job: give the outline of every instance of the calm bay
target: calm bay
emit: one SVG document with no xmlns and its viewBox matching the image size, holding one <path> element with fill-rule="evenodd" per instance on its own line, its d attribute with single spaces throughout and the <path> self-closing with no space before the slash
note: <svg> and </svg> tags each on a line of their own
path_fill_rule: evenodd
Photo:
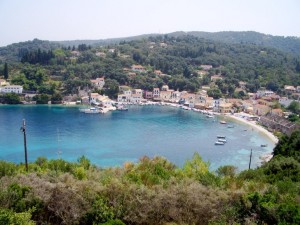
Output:
<svg viewBox="0 0 300 225">
<path fill-rule="evenodd" d="M 79 107 L 70 107 L 49 105 L 39 105 L 35 106 L 27 105 L 1 105 L 0 110 L 0 159 L 18 163 L 24 161 L 23 135 L 20 130 L 22 119 L 26 119 L 28 154 L 29 161 L 33 161 L 40 156 L 50 159 L 60 158 L 71 161 L 76 161 L 80 156 L 84 155 L 97 165 L 102 167 L 113 166 L 122 166 L 125 161 L 137 162 L 144 155 L 151 157 L 158 155 L 166 158 L 177 165 L 182 166 L 186 160 L 191 159 L 194 152 L 198 152 L 204 160 L 211 163 L 211 171 L 222 165 L 233 165 L 242 170 L 248 168 L 250 150 L 253 149 L 252 168 L 259 166 L 261 161 L 258 157 L 272 151 L 274 144 L 263 134 L 243 124 L 235 123 L 233 128 L 229 128 L 225 125 L 220 124 L 218 118 L 208 118 L 200 113 L 164 106 L 130 106 L 128 111 L 115 111 L 104 114 L 86 114 L 79 112 Z M 227 143 L 222 146 L 214 145 L 217 135 L 226 135 Z M 263 149 L 260 144 L 268 144 Z"/>
</svg>

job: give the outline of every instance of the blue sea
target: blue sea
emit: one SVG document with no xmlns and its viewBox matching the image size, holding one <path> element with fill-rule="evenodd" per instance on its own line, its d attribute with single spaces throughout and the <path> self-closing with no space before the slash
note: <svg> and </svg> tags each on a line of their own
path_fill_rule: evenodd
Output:
<svg viewBox="0 0 300 225">
<path fill-rule="evenodd" d="M 223 165 L 234 165 L 240 170 L 248 169 L 250 151 L 253 150 L 253 154 L 251 168 L 255 168 L 261 164 L 260 156 L 272 152 L 274 145 L 268 138 L 261 133 L 243 124 L 236 123 L 227 120 L 229 124 L 234 124 L 234 129 L 218 123 L 225 118 L 208 118 L 200 113 L 167 106 L 130 106 L 128 111 L 115 111 L 104 114 L 87 114 L 79 112 L 79 107 L 71 107 L 47 105 L 38 106 L 18 105 L 1 105 L 0 110 L 0 159 L 18 163 L 24 161 L 24 155 L 23 134 L 20 130 L 24 118 L 26 121 L 27 145 L 29 161 L 34 161 L 41 156 L 50 159 L 61 158 L 70 161 L 76 161 L 80 156 L 84 155 L 97 165 L 101 167 L 116 166 L 122 166 L 126 161 L 136 162 L 143 156 L 163 156 L 178 166 L 182 166 L 186 160 L 191 159 L 194 153 L 198 152 L 204 160 L 210 162 L 210 169 L 214 170 Z M 222 146 L 215 145 L 216 135 L 225 135 L 227 140 L 226 144 Z M 260 144 L 268 144 L 267 148 L 262 148 Z"/>
</svg>

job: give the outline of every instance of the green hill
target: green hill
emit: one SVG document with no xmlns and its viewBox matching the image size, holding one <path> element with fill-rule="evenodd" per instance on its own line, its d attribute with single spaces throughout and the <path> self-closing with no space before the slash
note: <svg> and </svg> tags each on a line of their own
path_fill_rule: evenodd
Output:
<svg viewBox="0 0 300 225">
<path fill-rule="evenodd" d="M 274 48 L 281 50 L 285 52 L 291 53 L 300 56 L 300 37 L 293 37 L 273 36 L 251 31 L 243 32 L 236 32 L 228 31 L 211 33 L 207 32 L 195 32 L 187 32 L 187 34 L 195 36 L 212 40 L 219 41 L 227 43 L 246 44 L 254 44 L 260 46 L 264 46 Z"/>
<path fill-rule="evenodd" d="M 61 45 L 57 43 L 49 41 L 34 39 L 35 40 L 17 43 L 12 44 L 5 47 L 1 47 L 0 50 L 0 61 L 16 62 L 20 61 L 23 55 L 28 52 L 38 50 L 38 49 L 45 50 L 51 50 L 60 47 Z"/>
<path fill-rule="evenodd" d="M 35 40 L 11 45 L 0 49 L 0 55 L 3 67 L 4 61 L 9 63 L 10 76 L 15 84 L 28 84 L 26 88 L 38 90 L 42 84 L 40 79 L 34 83 L 29 79 L 40 77 L 35 73 L 43 71 L 44 79 L 51 78 L 62 82 L 61 90 L 67 94 L 76 93 L 79 87 L 86 87 L 90 79 L 100 76 L 104 76 L 112 81 L 111 85 L 115 86 L 122 85 L 129 85 L 135 88 L 141 88 L 145 90 L 151 90 L 155 87 L 160 87 L 164 84 L 168 84 L 170 88 L 195 92 L 202 86 L 210 83 L 210 76 L 216 74 L 223 76 L 223 80 L 216 84 L 220 91 L 218 95 L 232 96 L 235 89 L 239 86 L 238 81 L 247 81 L 247 91 L 254 92 L 261 86 L 276 91 L 286 85 L 300 85 L 300 60 L 299 56 L 281 51 L 273 48 L 246 43 L 226 43 L 185 34 L 177 33 L 178 34 L 145 36 L 136 40 L 123 40 L 118 43 L 98 46 L 94 45 L 79 44 L 78 46 L 62 46 L 55 42 Z M 129 68 L 134 64 L 140 64 L 146 68 L 146 72 L 131 76 L 123 68 Z M 199 76 L 198 72 L 203 64 L 208 64 L 213 66 L 208 75 L 203 77 Z M 160 70 L 169 76 L 156 76 L 153 70 Z M 116 93 L 107 93 L 112 97 L 116 97 Z M 117 88 L 110 87 L 110 90 L 117 90 Z M 23 74 L 30 80 L 25 80 Z M 54 93 L 53 90 L 46 93 Z"/>
</svg>

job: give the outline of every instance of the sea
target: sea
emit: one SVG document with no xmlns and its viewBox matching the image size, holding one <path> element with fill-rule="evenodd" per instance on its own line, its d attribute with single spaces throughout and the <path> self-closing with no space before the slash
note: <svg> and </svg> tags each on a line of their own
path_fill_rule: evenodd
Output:
<svg viewBox="0 0 300 225">
<path fill-rule="evenodd" d="M 198 152 L 205 161 L 210 163 L 210 170 L 215 171 L 219 166 L 230 165 L 237 167 L 239 171 L 248 169 L 251 151 L 252 149 L 251 168 L 255 168 L 261 165 L 260 156 L 273 152 L 274 144 L 267 136 L 245 124 L 232 121 L 226 118 L 227 124 L 220 124 L 222 117 L 207 118 L 204 114 L 174 107 L 153 105 L 149 106 L 129 106 L 129 111 L 114 111 L 103 114 L 86 114 L 79 111 L 80 107 L 74 106 L 40 105 L 0 105 L 0 159 L 17 163 L 24 162 L 24 137 L 21 129 L 24 118 L 26 122 L 26 136 L 28 156 L 28 161 L 33 162 L 39 157 L 45 157 L 49 159 L 62 159 L 74 162 L 84 155 L 94 164 L 100 167 L 121 166 L 126 162 L 138 162 L 141 157 L 146 156 L 150 157 L 159 156 L 164 157 L 181 168 L 186 161 L 192 159 L 194 153 Z M 227 142 L 223 145 L 215 145 L 218 135 L 226 136 Z M 260 146 L 267 143 L 267 147 Z M 227 126 L 234 125 L 233 129 Z"/>
</svg>

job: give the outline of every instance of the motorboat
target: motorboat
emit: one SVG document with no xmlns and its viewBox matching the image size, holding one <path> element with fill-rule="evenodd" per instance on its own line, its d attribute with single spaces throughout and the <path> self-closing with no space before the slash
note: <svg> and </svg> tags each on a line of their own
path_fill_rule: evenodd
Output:
<svg viewBox="0 0 300 225">
<path fill-rule="evenodd" d="M 216 145 L 224 145 L 225 143 L 220 141 L 216 141 L 215 144 Z"/>
<path fill-rule="evenodd" d="M 228 141 L 226 139 L 220 138 L 216 141 L 226 143 Z"/>
<path fill-rule="evenodd" d="M 235 125 L 231 124 L 226 127 L 228 128 L 234 128 L 234 126 Z"/>
<path fill-rule="evenodd" d="M 261 147 L 267 147 L 269 145 L 265 144 L 261 144 Z"/>
<path fill-rule="evenodd" d="M 223 120 L 219 122 L 221 123 L 219 124 L 227 124 L 227 122 Z"/>
<path fill-rule="evenodd" d="M 128 108 L 122 105 L 118 105 L 117 108 L 118 111 L 128 111 Z"/>
<path fill-rule="evenodd" d="M 100 108 L 91 107 L 89 108 L 85 109 L 81 109 L 78 111 L 85 113 L 93 114 L 95 113 L 99 113 L 102 111 L 98 109 Z"/>
<path fill-rule="evenodd" d="M 227 137 L 222 135 L 217 135 L 217 138 L 225 139 Z"/>
</svg>

